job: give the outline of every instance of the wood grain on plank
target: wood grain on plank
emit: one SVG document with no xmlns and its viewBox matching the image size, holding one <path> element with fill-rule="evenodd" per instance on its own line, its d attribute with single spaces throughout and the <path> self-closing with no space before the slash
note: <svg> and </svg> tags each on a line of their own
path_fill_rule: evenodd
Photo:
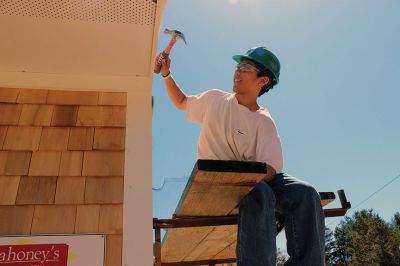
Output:
<svg viewBox="0 0 400 266">
<path fill-rule="evenodd" d="M 265 175 L 264 173 L 238 173 L 216 172 L 201 171 L 195 170 L 192 175 L 182 196 L 179 204 L 175 212 L 176 216 L 221 216 L 228 215 L 236 206 L 239 202 Z"/>
<path fill-rule="evenodd" d="M 225 226 L 215 226 L 213 229 L 189 255 L 184 258 L 185 262 L 186 261 L 207 260 L 216 256 L 216 255 L 224 250 L 236 240 L 237 236 L 237 225 L 227 225 Z"/>
<path fill-rule="evenodd" d="M 213 226 L 208 226 L 206 227 L 178 228 L 168 230 L 163 240 L 162 247 L 162 262 L 174 262 L 181 261 L 193 251 L 201 242 L 214 228 Z"/>
<path fill-rule="evenodd" d="M 236 247 L 237 243 L 236 238 L 234 241 L 223 250 L 215 255 L 212 259 L 221 259 L 232 258 L 236 258 Z"/>
</svg>

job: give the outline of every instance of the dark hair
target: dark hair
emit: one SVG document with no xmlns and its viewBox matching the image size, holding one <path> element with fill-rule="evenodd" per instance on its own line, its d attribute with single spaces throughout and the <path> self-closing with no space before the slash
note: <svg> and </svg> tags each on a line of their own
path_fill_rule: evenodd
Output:
<svg viewBox="0 0 400 266">
<path fill-rule="evenodd" d="M 271 71 L 267 70 L 264 66 L 257 62 L 253 61 L 256 65 L 257 68 L 260 72 L 257 73 L 257 77 L 268 77 L 269 81 L 268 83 L 263 86 L 259 93 L 258 97 L 262 96 L 263 94 L 268 92 L 269 90 L 273 88 L 276 83 L 276 81 L 275 77 L 272 73 Z"/>
</svg>

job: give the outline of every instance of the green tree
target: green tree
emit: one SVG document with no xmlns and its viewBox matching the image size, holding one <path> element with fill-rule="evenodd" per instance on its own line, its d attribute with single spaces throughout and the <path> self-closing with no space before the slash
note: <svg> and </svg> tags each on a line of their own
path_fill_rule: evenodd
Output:
<svg viewBox="0 0 400 266">
<path fill-rule="evenodd" d="M 350 218 L 346 217 L 344 222 L 340 222 L 342 223 L 336 228 L 334 233 L 335 239 L 335 246 L 334 257 L 332 260 L 332 265 L 344 266 L 349 265 L 350 259 L 351 259 L 351 255 L 347 252 L 350 241 L 347 232 L 351 231 L 350 230 L 348 225 L 349 225 L 348 221 L 349 219 Z"/>
<path fill-rule="evenodd" d="M 400 258 L 399 239 L 395 231 L 391 225 L 383 220 L 379 215 L 370 210 L 357 211 L 351 218 L 347 216 L 335 230 L 335 237 L 337 241 L 337 256 L 338 260 L 336 265 L 399 265 Z"/>
<path fill-rule="evenodd" d="M 394 215 L 394 217 L 392 219 L 391 223 L 394 228 L 400 232 L 400 212 L 396 212 Z"/>
<path fill-rule="evenodd" d="M 336 255 L 337 248 L 337 244 L 335 240 L 333 232 L 329 228 L 325 227 L 325 259 L 326 265 L 335 265 L 337 262 L 337 253 Z"/>
</svg>

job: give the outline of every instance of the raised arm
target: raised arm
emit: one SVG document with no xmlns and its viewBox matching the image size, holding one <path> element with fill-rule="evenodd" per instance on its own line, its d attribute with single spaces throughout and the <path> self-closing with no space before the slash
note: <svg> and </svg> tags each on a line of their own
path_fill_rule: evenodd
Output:
<svg viewBox="0 0 400 266">
<path fill-rule="evenodd" d="M 186 110 L 187 97 L 186 96 L 175 81 L 170 72 L 170 65 L 171 61 L 170 58 L 167 58 L 162 60 L 162 66 L 160 72 L 163 77 L 164 77 L 164 81 L 167 91 L 168 96 L 175 106 L 177 108 L 181 110 Z"/>
</svg>

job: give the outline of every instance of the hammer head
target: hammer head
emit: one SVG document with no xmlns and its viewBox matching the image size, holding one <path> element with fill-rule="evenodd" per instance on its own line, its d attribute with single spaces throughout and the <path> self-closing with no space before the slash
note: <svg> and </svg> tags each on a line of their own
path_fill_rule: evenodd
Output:
<svg viewBox="0 0 400 266">
<path fill-rule="evenodd" d="M 184 41 L 185 45 L 186 43 L 185 37 L 183 33 L 177 30 L 169 30 L 167 27 L 164 31 L 165 34 L 167 34 L 171 35 L 173 39 L 178 40 L 180 39 Z"/>
</svg>

